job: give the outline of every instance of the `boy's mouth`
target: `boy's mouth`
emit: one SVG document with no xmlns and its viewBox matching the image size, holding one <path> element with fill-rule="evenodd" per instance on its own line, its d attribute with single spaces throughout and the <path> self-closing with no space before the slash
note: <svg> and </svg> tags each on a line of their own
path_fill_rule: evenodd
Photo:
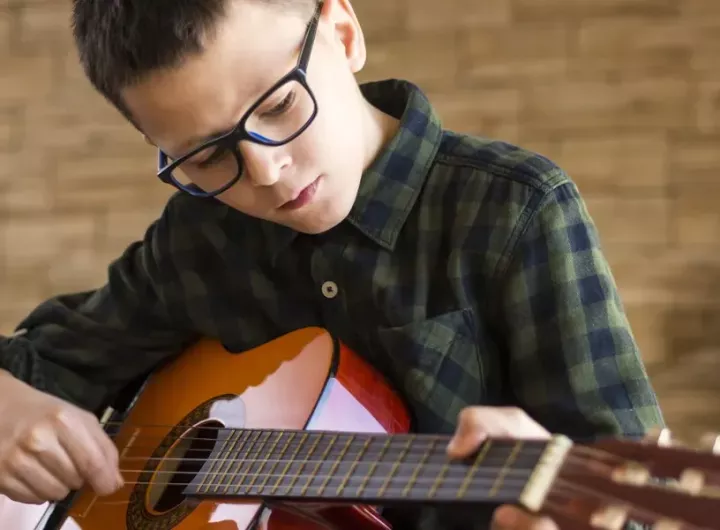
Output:
<svg viewBox="0 0 720 530">
<path fill-rule="evenodd" d="M 320 181 L 320 177 L 318 177 L 309 185 L 300 191 L 295 198 L 286 202 L 279 207 L 280 210 L 285 210 L 287 211 L 296 210 L 310 203 L 315 195 Z"/>
</svg>

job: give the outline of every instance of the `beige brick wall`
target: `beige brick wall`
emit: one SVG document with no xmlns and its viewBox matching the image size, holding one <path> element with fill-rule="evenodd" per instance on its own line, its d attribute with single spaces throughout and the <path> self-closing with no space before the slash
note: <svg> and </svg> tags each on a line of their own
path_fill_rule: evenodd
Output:
<svg viewBox="0 0 720 530">
<path fill-rule="evenodd" d="M 449 127 L 520 143 L 554 158 L 575 177 L 598 224 L 639 341 L 672 426 L 689 435 L 720 426 L 720 393 L 716 383 L 720 367 L 720 108 L 720 1 L 702 0 L 357 0 L 355 5 L 369 41 L 370 55 L 362 80 L 389 76 L 410 78 L 426 89 Z M 140 236 L 171 191 L 153 178 L 154 152 L 89 86 L 77 66 L 67 24 L 70 1 L 51 0 L 0 0 L 0 327 L 6 333 L 40 300 L 57 292 L 94 287 L 103 281 L 107 264 L 129 241 Z"/>
</svg>

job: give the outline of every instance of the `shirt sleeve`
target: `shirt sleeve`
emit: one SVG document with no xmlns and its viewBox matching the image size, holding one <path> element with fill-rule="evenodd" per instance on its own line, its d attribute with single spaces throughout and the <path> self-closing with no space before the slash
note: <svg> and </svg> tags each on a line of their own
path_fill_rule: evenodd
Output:
<svg viewBox="0 0 720 530">
<path fill-rule="evenodd" d="M 171 241 L 183 235 L 173 233 L 169 210 L 167 208 L 162 217 L 148 229 L 143 239 L 135 242 L 109 267 L 107 283 L 99 289 L 57 296 L 42 303 L 19 324 L 17 333 L 10 337 L 0 337 L 0 367 L 36 388 L 57 396 L 86 409 L 98 412 L 114 394 L 168 358 L 180 352 L 193 338 L 180 314 L 172 314 L 171 305 L 164 294 L 179 275 L 173 263 Z"/>
<path fill-rule="evenodd" d="M 591 440 L 601 436 L 642 437 L 650 426 L 664 425 L 657 398 L 642 361 L 608 263 L 602 251 L 597 230 L 575 184 L 567 180 L 544 194 L 534 214 L 528 217 L 504 274 L 500 304 L 502 336 L 509 355 L 507 369 L 513 392 L 521 407 L 551 432 L 563 433 L 577 440 Z"/>
</svg>

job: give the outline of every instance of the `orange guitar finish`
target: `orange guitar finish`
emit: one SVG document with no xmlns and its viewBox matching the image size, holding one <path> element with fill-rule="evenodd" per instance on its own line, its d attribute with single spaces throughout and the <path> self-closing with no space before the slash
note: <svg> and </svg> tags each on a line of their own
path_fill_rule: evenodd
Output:
<svg viewBox="0 0 720 530">
<path fill-rule="evenodd" d="M 194 507 L 185 502 L 164 514 L 128 517 L 131 505 L 139 515 L 141 506 L 153 495 L 144 484 L 136 485 L 146 464 L 158 465 L 163 453 L 155 453 L 156 460 L 146 458 L 159 446 L 168 447 L 167 437 L 174 425 L 180 424 L 196 411 L 199 420 L 215 419 L 232 428 L 295 429 L 399 433 L 408 432 L 409 420 L 405 407 L 394 392 L 366 363 L 322 329 L 304 328 L 241 354 L 231 354 L 216 342 L 205 340 L 196 344 L 175 361 L 153 375 L 125 420 L 116 438 L 121 457 L 120 466 L 127 484 L 121 491 L 109 497 L 98 498 L 90 491 L 81 491 L 60 530 L 245 530 L 254 526 L 271 530 L 305 530 L 341 528 L 347 530 L 391 528 L 370 506 L 318 506 L 299 512 L 299 505 L 266 507 L 256 502 L 223 502 L 203 501 Z M 197 408 L 206 403 L 204 415 Z"/>
</svg>

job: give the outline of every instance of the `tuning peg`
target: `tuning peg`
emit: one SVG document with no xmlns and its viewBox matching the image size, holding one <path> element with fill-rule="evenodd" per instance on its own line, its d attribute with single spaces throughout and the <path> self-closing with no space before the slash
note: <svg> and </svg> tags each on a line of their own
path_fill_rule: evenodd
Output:
<svg viewBox="0 0 720 530">
<path fill-rule="evenodd" d="M 633 461 L 629 461 L 624 464 L 614 469 L 611 474 L 613 480 L 618 483 L 640 486 L 647 484 L 651 476 L 650 471 L 646 466 Z"/>
<path fill-rule="evenodd" d="M 680 475 L 678 485 L 679 489 L 693 495 L 699 495 L 705 486 L 706 478 L 704 473 L 695 469 L 687 469 Z"/>
<path fill-rule="evenodd" d="M 673 520 L 667 519 L 661 519 L 652 525 L 652 530 L 682 530 L 683 527 L 681 522 Z"/>
<path fill-rule="evenodd" d="M 694 495 L 700 495 L 703 491 L 706 485 L 707 478 L 704 472 L 697 469 L 690 468 L 683 471 L 680 477 L 678 486 L 682 490 Z M 702 436 L 698 445 L 697 449 L 701 451 L 706 451 L 716 455 L 720 453 L 720 436 L 712 433 L 709 433 Z"/>
<path fill-rule="evenodd" d="M 648 443 L 656 445 L 660 447 L 670 447 L 674 443 L 671 431 L 667 428 L 658 427 L 654 427 L 649 429 L 644 441 Z"/>
<path fill-rule="evenodd" d="M 699 444 L 701 450 L 710 452 L 716 455 L 720 455 L 720 435 L 709 433 L 702 436 Z"/>
<path fill-rule="evenodd" d="M 591 519 L 591 523 L 594 529 L 595 528 L 606 530 L 622 530 L 625 525 L 629 512 L 628 508 L 624 506 L 610 505 L 603 508 L 593 513 Z"/>
</svg>

